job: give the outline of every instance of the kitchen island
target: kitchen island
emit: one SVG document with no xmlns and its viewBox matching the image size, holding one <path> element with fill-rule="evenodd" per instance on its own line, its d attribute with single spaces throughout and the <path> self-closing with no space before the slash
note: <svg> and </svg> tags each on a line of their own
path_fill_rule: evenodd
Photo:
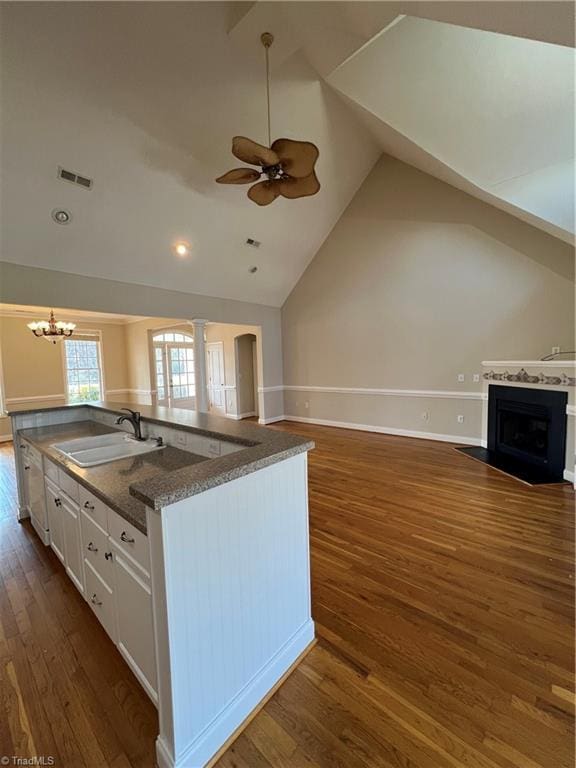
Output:
<svg viewBox="0 0 576 768">
<path fill-rule="evenodd" d="M 21 520 L 28 516 L 43 542 L 50 545 L 159 710 L 157 760 L 160 768 L 199 768 L 208 764 L 314 641 L 314 627 L 311 619 L 307 489 L 307 452 L 314 444 L 286 433 L 189 411 L 141 406 L 143 436 L 157 441 L 158 448 L 148 453 L 82 468 L 55 446 L 116 433 L 122 403 L 94 403 L 84 405 L 27 409 L 12 412 Z"/>
</svg>

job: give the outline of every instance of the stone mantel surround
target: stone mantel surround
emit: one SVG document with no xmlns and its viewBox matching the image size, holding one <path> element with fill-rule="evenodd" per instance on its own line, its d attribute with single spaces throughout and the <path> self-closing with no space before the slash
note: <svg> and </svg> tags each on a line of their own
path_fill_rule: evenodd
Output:
<svg viewBox="0 0 576 768">
<path fill-rule="evenodd" d="M 574 483 L 576 472 L 575 464 L 576 454 L 576 360 L 519 360 L 483 361 L 483 404 L 482 427 L 482 446 L 487 448 L 488 404 L 488 389 L 490 385 L 517 386 L 527 388 L 556 390 L 568 393 L 566 458 L 564 475 L 565 479 Z"/>
</svg>

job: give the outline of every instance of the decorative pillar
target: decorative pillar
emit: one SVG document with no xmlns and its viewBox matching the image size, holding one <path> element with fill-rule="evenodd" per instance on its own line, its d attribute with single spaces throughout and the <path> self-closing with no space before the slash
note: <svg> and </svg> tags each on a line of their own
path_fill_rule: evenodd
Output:
<svg viewBox="0 0 576 768">
<path fill-rule="evenodd" d="M 196 401 L 196 411 L 205 413 L 209 412 L 209 404 L 207 384 L 206 357 L 205 332 L 205 328 L 207 321 L 202 319 L 196 319 L 193 321 L 194 337 L 194 363 L 195 379 Z"/>
</svg>

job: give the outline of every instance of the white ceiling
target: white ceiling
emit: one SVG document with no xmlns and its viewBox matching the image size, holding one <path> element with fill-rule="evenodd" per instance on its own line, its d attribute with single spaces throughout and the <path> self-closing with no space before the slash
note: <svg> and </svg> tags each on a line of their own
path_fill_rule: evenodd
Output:
<svg viewBox="0 0 576 768">
<path fill-rule="evenodd" d="M 478 187 L 549 224 L 548 230 L 569 237 L 574 231 L 574 50 L 567 47 L 409 17 L 399 18 L 329 75 L 328 82 L 361 107 L 364 111 L 400 136 L 409 139 L 417 149 L 428 154 Z M 381 146 L 395 155 L 394 140 L 389 131 Z M 421 165 L 415 152 L 411 163 Z"/>
<path fill-rule="evenodd" d="M 3 30 L 0 195 L 0 258 L 5 261 L 219 297 L 280 306 L 378 158 L 385 145 L 378 132 L 393 130 L 377 116 L 378 131 L 369 123 L 375 116 L 333 80 L 335 69 L 408 8 L 415 15 L 566 45 L 573 43 L 569 3 L 526 3 L 519 15 L 516 3 L 369 2 L 177 3 L 25 3 L 0 3 Z M 230 152 L 231 136 L 241 133 L 263 142 L 265 133 L 263 58 L 257 39 L 266 26 L 274 33 L 272 106 L 273 135 L 314 141 L 321 149 L 317 170 L 323 188 L 317 196 L 294 201 L 281 199 L 264 209 L 247 201 L 244 188 L 215 185 L 214 178 L 237 164 Z M 558 169 L 521 187 L 492 172 L 487 183 L 497 180 L 512 212 L 522 212 L 546 189 L 557 185 L 563 162 L 559 154 Z M 58 165 L 94 178 L 94 188 L 88 192 L 55 178 Z M 49 215 L 56 206 L 69 208 L 74 218 L 69 226 L 54 225 Z M 501 200 L 451 169 L 453 184 L 464 184 L 502 205 Z M 182 261 L 171 252 L 172 243 L 181 239 L 192 243 L 191 255 Z M 436 154 L 418 149 L 415 166 L 426 154 L 431 165 L 443 167 Z M 263 242 L 257 251 L 245 245 L 247 236 Z M 254 276 L 247 269 L 254 264 L 260 268 Z M 405 146 L 411 138 L 399 133 Z"/>
</svg>

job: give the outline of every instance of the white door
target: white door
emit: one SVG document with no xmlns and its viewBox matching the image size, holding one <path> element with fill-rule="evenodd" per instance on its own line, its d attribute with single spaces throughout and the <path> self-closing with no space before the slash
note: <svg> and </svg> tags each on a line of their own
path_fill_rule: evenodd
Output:
<svg viewBox="0 0 576 768">
<path fill-rule="evenodd" d="M 119 649 L 153 700 L 157 700 L 156 666 L 151 589 L 119 551 L 115 549 L 115 592 Z"/>
<path fill-rule="evenodd" d="M 225 412 L 225 382 L 224 359 L 223 342 L 214 342 L 206 344 L 207 362 L 208 393 L 210 410 L 215 410 L 221 412 Z"/>
<path fill-rule="evenodd" d="M 62 563 L 65 559 L 64 554 L 64 543 L 63 536 L 61 500 L 59 496 L 59 490 L 50 480 L 46 479 L 46 501 L 50 539 L 50 546 Z"/>
<path fill-rule="evenodd" d="M 78 507 L 67 499 L 63 497 L 61 499 L 62 503 L 59 509 L 62 517 L 66 571 L 80 592 L 84 593 L 84 576 L 80 529 L 80 520 Z"/>
<path fill-rule="evenodd" d="M 195 404 L 194 349 L 191 336 L 181 333 L 164 333 L 154 337 L 153 344 L 157 399 L 158 405 L 193 409 Z"/>
</svg>

